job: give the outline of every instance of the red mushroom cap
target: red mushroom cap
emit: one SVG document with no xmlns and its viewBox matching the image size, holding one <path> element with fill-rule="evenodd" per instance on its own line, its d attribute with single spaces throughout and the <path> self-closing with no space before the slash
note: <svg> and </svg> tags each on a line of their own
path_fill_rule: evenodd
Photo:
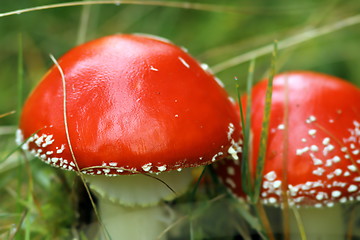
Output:
<svg viewBox="0 0 360 240">
<path fill-rule="evenodd" d="M 233 104 L 225 91 L 211 73 L 207 71 L 195 60 L 179 47 L 159 39 L 141 35 L 113 35 L 88 42 L 71 50 L 57 61 L 65 75 L 66 89 L 66 111 L 70 141 L 79 169 L 86 174 L 105 174 L 109 175 L 126 174 L 133 172 L 160 172 L 208 164 L 239 150 L 238 117 L 233 110 Z M 49 164 L 69 170 L 76 170 L 76 165 L 70 152 L 64 125 L 64 91 L 59 67 L 53 66 L 28 98 L 24 106 L 19 129 L 19 139 L 29 139 L 23 147 Z"/>
<path fill-rule="evenodd" d="M 356 87 L 345 81 L 338 78 L 322 74 L 310 72 L 288 72 L 275 77 L 273 87 L 270 124 L 265 165 L 260 199 L 265 203 L 274 204 L 281 204 L 282 186 L 284 182 L 284 161 L 287 160 L 287 186 L 290 203 L 298 206 L 303 205 L 311 205 L 316 207 L 331 206 L 335 203 L 360 200 L 360 90 Z M 267 81 L 265 80 L 255 85 L 252 91 L 251 129 L 252 133 L 252 157 L 251 161 L 254 169 L 258 158 L 260 137 L 265 100 Z M 230 160 L 218 163 L 217 170 L 225 185 L 237 196 L 244 196 L 241 188 L 240 177 L 240 167 L 238 162 Z M 286 105 L 288 113 L 288 120 L 285 119 Z M 246 96 L 241 101 L 245 107 Z M 286 133 L 288 140 L 285 145 Z M 286 104 L 286 94 L 288 99 Z"/>
</svg>

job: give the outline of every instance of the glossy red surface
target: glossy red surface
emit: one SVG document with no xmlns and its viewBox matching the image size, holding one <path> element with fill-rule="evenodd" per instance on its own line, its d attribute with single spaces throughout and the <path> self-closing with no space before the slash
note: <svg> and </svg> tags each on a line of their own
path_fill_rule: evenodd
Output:
<svg viewBox="0 0 360 240">
<path fill-rule="evenodd" d="M 279 204 L 283 184 L 288 190 L 291 204 L 322 206 L 324 205 L 331 206 L 337 202 L 360 200 L 360 89 L 345 81 L 328 75 L 310 72 L 288 72 L 275 77 L 273 85 L 270 125 L 261 195 L 264 203 Z M 254 170 L 257 162 L 267 82 L 264 80 L 255 85 L 252 92 L 252 113 L 251 117 L 252 143 L 252 157 L 251 161 Z M 233 161 L 219 162 L 218 170 L 221 174 L 224 182 L 235 195 L 243 196 L 240 181 L 240 167 Z M 242 100 L 244 105 L 246 101 L 245 96 Z"/>
<path fill-rule="evenodd" d="M 87 174 L 130 174 L 128 170 L 138 172 L 157 172 L 197 166 L 211 163 L 221 151 L 224 157 L 228 155 L 227 151 L 238 139 L 239 118 L 233 110 L 233 105 L 227 94 L 210 73 L 204 70 L 199 63 L 180 48 L 170 43 L 149 36 L 133 35 L 113 35 L 89 42 L 74 48 L 58 60 L 59 64 L 65 75 L 66 87 L 66 111 L 69 133 L 77 164 Z M 36 133 L 28 142 L 26 148 L 46 162 L 69 170 L 75 170 L 75 163 L 70 153 L 65 133 L 63 101 L 64 92 L 61 76 L 58 69 L 55 65 L 48 72 L 26 101 L 21 118 L 20 128 L 25 139 Z M 229 128 L 232 124 L 236 130 L 229 138 Z M 113 167 L 118 169 L 105 169 L 100 166 Z M 94 170 L 84 170 L 95 166 L 99 167 Z"/>
</svg>

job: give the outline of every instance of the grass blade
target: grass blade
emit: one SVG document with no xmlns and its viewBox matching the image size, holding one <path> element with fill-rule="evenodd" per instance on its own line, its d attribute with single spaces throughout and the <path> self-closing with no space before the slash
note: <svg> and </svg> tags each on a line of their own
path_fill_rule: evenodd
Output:
<svg viewBox="0 0 360 240">
<path fill-rule="evenodd" d="M 330 33 L 355 25 L 360 24 L 360 14 L 358 14 L 338 21 L 334 23 L 311 29 L 307 31 L 302 32 L 298 34 L 284 39 L 278 42 L 279 50 L 289 48 L 301 44 L 305 42 Z M 218 73 L 235 66 L 248 61 L 252 59 L 254 55 L 258 56 L 258 57 L 266 55 L 272 52 L 273 46 L 270 44 L 263 47 L 258 48 L 254 50 L 238 56 L 236 56 L 218 64 L 211 67 L 212 71 L 217 74 Z"/>
<path fill-rule="evenodd" d="M 297 207 L 292 207 L 292 209 L 295 219 L 298 229 L 301 240 L 307 240 L 306 232 L 300 215 L 297 209 L 295 208 Z"/>
<path fill-rule="evenodd" d="M 84 6 L 83 7 L 82 12 L 81 14 L 79 28 L 77 38 L 77 45 L 79 45 L 85 42 L 87 32 L 89 23 L 91 7 L 91 5 L 86 5 Z"/>
<path fill-rule="evenodd" d="M 275 65 L 277 54 L 277 42 L 274 42 L 274 47 L 272 61 L 271 72 L 269 77 L 268 82 L 265 99 L 265 103 L 263 119 L 260 140 L 260 144 L 258 157 L 255 176 L 254 192 L 252 200 L 253 204 L 258 202 L 261 188 L 263 172 L 264 168 L 265 160 L 267 149 L 267 144 L 269 128 L 270 118 L 271 107 L 272 91 L 273 79 L 275 75 L 276 69 L 276 65 Z"/>
<path fill-rule="evenodd" d="M 6 113 L 0 114 L 0 118 L 2 118 L 13 114 L 17 112 L 15 111 L 11 111 Z"/>
<path fill-rule="evenodd" d="M 126 0 L 121 1 L 119 0 L 111 0 L 107 1 L 101 0 L 99 1 L 78 1 L 58 3 L 38 6 L 23 9 L 0 13 L 0 18 L 19 14 L 37 11 L 59 8 L 80 6 L 93 5 L 135 5 L 158 6 L 176 8 L 189 9 L 201 11 L 221 12 L 225 12 L 245 14 L 259 14 L 263 15 L 265 12 L 250 8 L 242 8 L 223 5 L 219 5 L 202 3 L 167 1 L 149 1 L 141 0 L 137 1 L 131 0 L 126 1 Z"/>
<path fill-rule="evenodd" d="M 22 214 L 19 221 L 14 228 L 14 229 L 12 232 L 11 230 L 7 239 L 9 240 L 13 240 L 19 231 L 24 222 L 25 219 L 28 213 L 28 210 L 24 210 Z"/>
<path fill-rule="evenodd" d="M 23 63 L 23 50 L 22 35 L 23 34 L 19 33 L 18 38 L 18 60 L 17 73 L 18 71 L 17 85 L 18 89 L 17 90 L 18 94 L 17 99 L 17 109 L 18 119 L 20 119 L 20 116 L 23 102 L 24 82 Z"/>
<path fill-rule="evenodd" d="M 255 203 L 255 208 L 257 215 L 259 218 L 261 222 L 263 228 L 263 232 L 260 232 L 262 239 L 267 240 L 275 240 L 274 234 L 273 234 L 270 223 L 263 205 L 259 201 Z"/>
<path fill-rule="evenodd" d="M 283 147 L 282 168 L 283 182 L 281 186 L 281 192 L 283 208 L 282 211 L 283 226 L 283 230 L 284 240 L 289 240 L 290 238 L 289 212 L 288 189 L 288 171 L 289 137 L 289 91 L 288 80 L 289 79 L 285 78 L 285 82 L 284 103 L 284 124 Z"/>
<path fill-rule="evenodd" d="M 197 180 L 191 192 L 190 193 L 190 201 L 191 203 L 195 202 L 196 195 L 197 191 L 199 188 L 201 181 L 203 178 L 205 173 L 208 168 L 208 166 L 205 166 L 202 170 L 200 175 Z"/>
<path fill-rule="evenodd" d="M 241 167 L 242 185 L 244 191 L 248 196 L 252 196 L 253 194 L 252 188 L 254 184 L 252 180 L 251 171 L 252 173 L 251 166 L 251 154 L 249 154 L 251 151 L 250 133 L 251 125 L 251 91 L 253 83 L 254 76 L 255 62 L 254 58 L 250 63 L 248 76 L 247 81 L 247 88 L 246 95 L 247 93 L 246 112 L 246 120 L 244 120 L 244 114 L 243 108 L 241 102 L 240 96 L 238 94 L 238 98 L 240 109 L 241 121 L 242 125 L 244 142 L 243 147 Z M 239 90 L 236 91 L 239 92 Z"/>
<path fill-rule="evenodd" d="M 61 76 L 63 89 L 63 115 L 65 130 L 67 141 L 72 158 L 75 164 L 78 175 L 83 183 L 87 193 L 90 199 L 95 215 L 97 218 L 99 222 L 105 238 L 107 240 L 111 240 L 111 237 L 108 232 L 104 224 L 103 223 L 99 213 L 92 196 L 90 193 L 90 190 L 80 169 L 77 163 L 74 151 L 72 147 L 71 140 L 68 127 L 67 108 L 67 92 L 65 75 L 61 67 L 56 59 L 53 55 L 50 55 L 50 57 L 53 62 L 58 69 L 59 72 Z"/>
</svg>

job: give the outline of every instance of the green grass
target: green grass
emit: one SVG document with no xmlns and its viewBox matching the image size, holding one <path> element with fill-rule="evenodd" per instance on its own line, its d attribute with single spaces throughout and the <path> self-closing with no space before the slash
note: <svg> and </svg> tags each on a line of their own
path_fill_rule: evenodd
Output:
<svg viewBox="0 0 360 240">
<path fill-rule="evenodd" d="M 57 58 L 77 44 L 98 37 L 120 32 L 140 32 L 161 36 L 169 39 L 176 44 L 187 48 L 192 55 L 201 61 L 209 64 L 217 75 L 224 83 L 229 94 L 236 97 L 238 91 L 242 94 L 246 92 L 246 86 L 249 73 L 249 62 L 256 57 L 256 69 L 251 73 L 251 77 L 255 82 L 266 76 L 271 69 L 271 55 L 274 40 L 278 40 L 277 72 L 292 70 L 310 70 L 322 72 L 343 78 L 360 87 L 360 56 L 359 52 L 360 32 L 360 5 L 358 0 L 343 1 L 331 0 L 309 1 L 288 1 L 284 0 L 272 1 L 271 6 L 267 0 L 229 0 L 217 1 L 213 0 L 163 1 L 128 1 L 119 5 L 94 3 L 86 6 L 58 6 L 54 8 L 44 7 L 49 4 L 58 4 L 62 1 L 38 0 L 34 1 L 16 0 L 1 0 L 0 11 L 0 239 L 69 239 L 73 238 L 86 239 L 82 231 L 86 225 L 84 213 L 79 217 L 80 210 L 77 203 L 87 197 L 86 190 L 79 196 L 74 192 L 81 188 L 81 182 L 75 174 L 61 172 L 38 161 L 27 157 L 20 152 L 14 142 L 14 135 L 20 110 L 24 99 L 53 63 L 49 56 L 51 54 Z M 209 233 L 229 231 L 222 239 L 231 239 L 236 235 L 242 235 L 245 239 L 249 239 L 251 230 L 267 238 L 261 223 L 254 210 L 248 211 L 241 205 L 236 205 L 220 186 L 215 183 L 207 188 L 198 184 L 190 194 L 174 203 L 185 213 L 184 217 L 179 223 L 187 232 L 191 221 L 191 235 L 194 240 L 208 237 Z M 204 203 L 192 214 L 188 214 L 187 202 L 190 197 L 195 202 Z M 219 219 L 211 229 L 207 229 L 205 216 Z M 236 225 L 238 232 L 233 232 L 221 223 L 228 220 Z M 234 87 L 233 78 L 237 78 L 238 88 Z M 24 10 L 42 5 L 41 9 Z M 204 177 L 211 175 L 211 171 L 206 171 Z M 23 12 L 19 14 L 10 14 L 18 10 Z"/>
</svg>

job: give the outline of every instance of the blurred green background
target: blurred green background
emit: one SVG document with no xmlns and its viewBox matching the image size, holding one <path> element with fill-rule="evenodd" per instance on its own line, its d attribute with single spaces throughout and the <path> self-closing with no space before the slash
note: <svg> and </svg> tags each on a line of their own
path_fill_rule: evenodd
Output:
<svg viewBox="0 0 360 240">
<path fill-rule="evenodd" d="M 32 12 L 0 18 L 0 114 L 15 110 L 18 93 L 16 83 L 18 77 L 17 62 L 19 47 L 19 33 L 22 37 L 24 65 L 25 96 L 28 93 L 52 64 L 49 54 L 59 57 L 71 48 L 81 42 L 106 35 L 122 32 L 130 33 L 135 32 L 152 34 L 167 38 L 175 43 L 188 49 L 190 53 L 201 61 L 212 66 L 272 43 L 275 39 L 280 40 L 295 36 L 307 30 L 338 22 L 360 12 L 360 4 L 358 0 L 347 1 L 325 0 L 314 1 L 310 0 L 298 1 L 279 0 L 275 1 L 259 0 L 225 0 L 219 1 L 203 0 L 179 1 L 181 2 L 211 4 L 211 11 L 162 6 L 119 4 L 104 5 L 67 7 Z M 360 28 L 358 24 L 321 36 L 284 50 L 279 50 L 278 71 L 282 71 L 298 69 L 319 71 L 341 77 L 360 85 Z M 243 87 L 247 72 L 247 62 L 217 73 L 218 77 L 224 82 L 230 93 L 234 95 L 234 85 L 233 80 L 235 76 L 239 78 Z M 0 13 L 4 12 L 49 4 L 60 3 L 60 1 L 38 0 L 1 0 Z M 270 65 L 269 55 L 257 59 L 256 80 L 261 78 Z M 0 119 L 0 124 L 14 124 L 16 115 Z M 171 1 L 163 1 L 165 5 Z"/>
<path fill-rule="evenodd" d="M 315 29 L 314 33 L 320 36 L 285 49 L 279 49 L 276 69 L 280 72 L 291 70 L 311 70 L 338 76 L 360 86 L 360 0 L 320 0 L 316 1 L 310 0 L 295 1 L 283 0 L 178 0 L 178 7 L 170 7 L 171 1 L 156 2 L 148 1 L 138 1 L 134 4 L 115 4 L 65 7 L 17 14 L 0 18 L 0 115 L 16 110 L 18 102 L 31 91 L 52 64 L 49 53 L 58 58 L 68 50 L 81 42 L 116 33 L 144 33 L 156 35 L 166 38 L 178 45 L 185 47 L 194 57 L 218 70 L 219 63 L 228 66 L 215 74 L 225 83 L 226 88 L 231 95 L 236 96 L 234 77 L 238 78 L 241 89 L 245 88 L 249 61 L 243 61 L 234 66 L 226 65 L 227 60 L 240 56 L 245 56 L 250 52 L 259 53 L 265 45 L 271 46 L 275 39 L 281 42 L 287 38 L 292 43 L 300 39 L 302 33 Z M 35 175 L 33 190 L 28 183 L 26 162 L 20 161 L 9 163 L 3 159 L 16 148 L 13 135 L 16 128 L 18 113 L 0 118 L 0 238 L 3 230 L 7 231 L 7 226 L 21 222 L 24 206 L 30 206 L 20 202 L 23 197 L 28 197 L 26 189 L 31 189 L 36 193 L 40 209 L 51 209 L 51 201 L 60 201 L 61 197 L 55 190 L 64 187 L 53 183 L 62 183 L 59 173 L 54 175 L 54 171 L 38 161 L 32 162 L 32 169 L 44 169 Z M 61 3 L 61 1 L 39 0 L 0 0 L 0 15 L 6 12 L 50 4 Z M 271 54 L 257 57 L 255 79 L 259 80 L 265 76 L 270 66 Z M 42 215 L 42 221 L 56 217 L 58 222 L 67 225 L 66 208 L 59 215 L 58 208 Z M 23 92 L 19 91 L 17 82 L 19 77 L 18 62 L 20 48 L 23 54 Z M 335 31 L 330 29 L 351 16 L 357 16 L 353 25 Z M 322 29 L 328 25 L 329 33 L 322 35 L 317 29 Z M 48 224 L 37 230 L 43 234 Z M 36 222 L 37 214 L 35 210 L 33 222 Z M 52 176 L 52 184 L 46 179 Z M 22 168 L 14 172 L 17 167 Z M 12 211 L 17 214 L 11 216 Z"/>
</svg>

